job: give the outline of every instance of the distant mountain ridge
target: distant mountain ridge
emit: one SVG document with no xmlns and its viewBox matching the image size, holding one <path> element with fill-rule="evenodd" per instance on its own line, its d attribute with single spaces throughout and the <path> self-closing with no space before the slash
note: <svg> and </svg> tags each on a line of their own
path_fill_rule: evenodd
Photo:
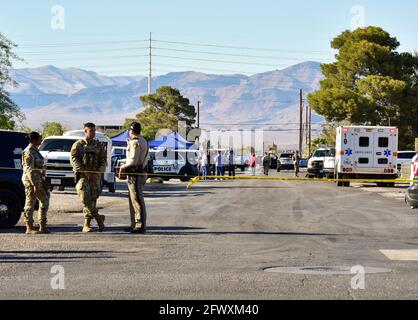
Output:
<svg viewBox="0 0 418 320">
<path fill-rule="evenodd" d="M 232 128 L 231 124 L 247 123 L 280 124 L 283 128 L 292 127 L 298 118 L 299 90 L 302 89 L 306 93 L 316 90 L 323 76 L 318 62 L 305 62 L 282 70 L 277 70 L 248 76 L 239 74 L 229 75 L 217 75 L 191 71 L 169 73 L 153 78 L 153 89 L 167 84 L 177 88 L 195 104 L 199 100 L 203 101 L 201 112 L 201 122 L 209 127 L 213 124 L 224 124 Z M 96 72 L 73 68 L 63 69 L 52 66 L 46 66 L 41 68 L 13 70 L 12 75 L 20 86 L 13 88 L 7 88 L 13 98 L 26 114 L 28 126 L 37 126 L 46 121 L 59 121 L 71 128 L 77 128 L 82 123 L 90 119 L 99 124 L 118 124 L 140 112 L 143 108 L 138 97 L 147 93 L 147 79 L 143 77 L 113 77 L 101 75 Z M 321 121 L 321 117 L 315 117 L 315 121 Z"/>
</svg>

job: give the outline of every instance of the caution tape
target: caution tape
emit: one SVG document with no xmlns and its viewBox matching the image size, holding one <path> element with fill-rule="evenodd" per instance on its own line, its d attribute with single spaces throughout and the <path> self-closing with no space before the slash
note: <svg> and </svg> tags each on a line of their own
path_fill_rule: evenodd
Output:
<svg viewBox="0 0 418 320">
<path fill-rule="evenodd" d="M 274 177 L 246 176 L 234 176 L 236 177 L 228 176 L 206 176 L 206 179 L 213 180 L 251 180 L 274 181 L 294 181 L 317 182 L 331 182 L 335 183 L 339 182 L 362 183 L 388 183 L 403 184 L 418 183 L 418 180 L 400 179 L 341 179 L 319 178 L 309 178 L 287 177 Z M 196 177 L 190 181 L 187 186 L 188 188 L 202 180 L 202 177 Z"/>
<path fill-rule="evenodd" d="M 307 178 L 291 177 L 249 176 L 206 176 L 205 178 L 209 180 L 250 180 L 273 181 L 292 181 L 319 182 L 332 182 L 336 183 L 339 182 L 362 183 L 388 183 L 403 184 L 418 183 L 418 180 L 402 179 L 341 179 L 319 178 Z M 203 177 L 201 176 L 188 175 L 168 174 L 142 173 L 129 173 L 128 176 L 143 176 L 161 178 L 191 178 L 187 185 L 188 188 L 201 181 Z M 63 173 L 65 171 L 59 170 L 47 169 L 32 169 L 36 171 L 43 171 Z M 77 171 L 77 173 L 92 174 L 102 174 L 105 172 L 95 171 Z M 0 167 L 0 170 L 16 170 L 23 171 L 23 168 Z"/>
</svg>

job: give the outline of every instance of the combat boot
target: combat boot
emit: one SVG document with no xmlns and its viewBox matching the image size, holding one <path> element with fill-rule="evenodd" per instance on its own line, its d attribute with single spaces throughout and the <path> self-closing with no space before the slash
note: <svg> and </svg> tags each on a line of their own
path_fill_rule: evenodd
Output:
<svg viewBox="0 0 418 320">
<path fill-rule="evenodd" d="M 38 234 L 38 231 L 34 229 L 33 224 L 34 223 L 27 223 L 26 226 L 26 230 L 25 234 Z"/>
<path fill-rule="evenodd" d="M 105 223 L 105 217 L 106 216 L 102 215 L 97 214 L 96 216 L 96 220 L 98 225 L 98 230 L 99 232 L 103 232 L 105 228 L 104 221 Z"/>
<path fill-rule="evenodd" d="M 50 233 L 48 229 L 47 228 L 47 223 L 46 221 L 42 221 L 40 224 L 39 233 L 42 234 L 48 234 Z"/>
<path fill-rule="evenodd" d="M 84 233 L 88 233 L 93 232 L 93 229 L 91 227 L 91 220 L 90 218 L 86 218 L 84 224 L 82 232 Z"/>
</svg>

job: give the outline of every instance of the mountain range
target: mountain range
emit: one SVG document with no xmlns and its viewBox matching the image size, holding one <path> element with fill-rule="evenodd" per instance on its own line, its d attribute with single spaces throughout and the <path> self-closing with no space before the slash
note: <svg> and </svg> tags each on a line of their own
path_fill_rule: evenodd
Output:
<svg viewBox="0 0 418 320">
<path fill-rule="evenodd" d="M 170 73 L 153 78 L 153 89 L 165 85 L 176 87 L 195 105 L 198 100 L 202 101 L 201 112 L 201 127 L 235 129 L 261 127 L 267 130 L 281 131 L 294 143 L 297 139 L 295 132 L 299 116 L 299 89 L 307 93 L 314 91 L 319 87 L 319 81 L 323 78 L 319 62 L 305 62 L 285 69 L 271 71 L 250 76 L 238 74 L 230 75 L 217 75 L 191 71 Z M 143 109 L 139 97 L 147 93 L 147 79 L 143 77 L 121 76 L 114 77 L 102 75 L 95 72 L 74 68 L 61 69 L 53 66 L 46 66 L 38 68 L 14 69 L 11 74 L 19 86 L 6 88 L 11 94 L 12 99 L 18 104 L 26 115 L 26 125 L 38 128 L 44 121 L 59 121 L 69 128 L 79 128 L 82 123 L 90 120 L 103 125 L 121 124 L 125 119 L 133 116 Z M 313 123 L 322 123 L 322 118 L 314 114 Z"/>
</svg>

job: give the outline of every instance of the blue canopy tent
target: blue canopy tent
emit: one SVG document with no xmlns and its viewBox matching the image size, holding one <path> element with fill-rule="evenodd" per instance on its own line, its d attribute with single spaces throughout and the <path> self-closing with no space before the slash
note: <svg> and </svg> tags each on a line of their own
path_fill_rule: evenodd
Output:
<svg viewBox="0 0 418 320">
<path fill-rule="evenodd" d="M 162 137 L 162 140 L 155 140 L 149 141 L 149 146 L 151 149 L 155 149 L 159 148 L 164 149 L 169 149 L 184 150 L 189 148 L 195 144 L 189 142 L 176 132 L 172 132 L 166 136 Z M 111 138 L 113 147 L 127 147 L 127 140 L 130 139 L 128 130 L 121 133 Z"/>
<path fill-rule="evenodd" d="M 149 141 L 149 144 L 150 148 L 155 149 L 159 148 L 160 149 L 169 149 L 182 150 L 189 149 L 192 145 L 193 147 L 194 143 L 190 143 L 179 134 L 177 132 L 173 132 L 168 135 L 163 137 L 162 136 L 162 140 L 155 140 Z"/>
<path fill-rule="evenodd" d="M 130 139 L 129 134 L 128 130 L 127 130 L 111 138 L 112 142 L 112 145 L 115 147 L 127 147 L 127 139 Z"/>
</svg>

